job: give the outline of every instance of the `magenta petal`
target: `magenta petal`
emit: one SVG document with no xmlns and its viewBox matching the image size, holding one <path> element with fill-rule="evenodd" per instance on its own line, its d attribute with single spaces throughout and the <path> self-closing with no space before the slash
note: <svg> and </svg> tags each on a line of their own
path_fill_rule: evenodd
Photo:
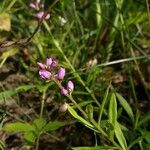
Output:
<svg viewBox="0 0 150 150">
<path fill-rule="evenodd" d="M 57 64 L 57 63 L 54 59 L 50 67 L 50 70 L 54 70 L 56 68 Z"/>
<path fill-rule="evenodd" d="M 72 81 L 70 79 L 67 83 L 67 89 L 70 93 L 71 92 L 74 90 L 74 85 Z"/>
<path fill-rule="evenodd" d="M 46 66 L 44 66 L 46 65 L 39 62 L 37 62 L 38 67 L 43 70 L 44 70 Z"/>
<path fill-rule="evenodd" d="M 65 96 L 69 93 L 68 92 L 63 86 L 61 89 L 61 94 Z"/>
<path fill-rule="evenodd" d="M 46 64 L 48 67 L 49 69 L 53 61 L 52 58 L 47 58 L 46 60 Z"/>
<path fill-rule="evenodd" d="M 58 80 L 62 80 L 64 78 L 65 74 L 65 68 L 60 67 L 58 71 L 57 76 Z"/>
<path fill-rule="evenodd" d="M 45 70 L 41 70 L 40 69 L 39 74 L 41 78 L 47 80 L 45 79 L 50 79 L 51 75 L 51 73 L 49 71 Z"/>
</svg>

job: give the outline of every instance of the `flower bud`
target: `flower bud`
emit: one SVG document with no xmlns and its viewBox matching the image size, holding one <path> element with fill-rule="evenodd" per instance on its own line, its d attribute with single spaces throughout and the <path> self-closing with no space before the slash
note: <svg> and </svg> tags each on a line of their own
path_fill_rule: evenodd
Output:
<svg viewBox="0 0 150 150">
<path fill-rule="evenodd" d="M 40 77 L 45 80 L 50 79 L 51 75 L 51 73 L 49 71 L 45 70 L 40 70 L 39 73 Z"/>
<path fill-rule="evenodd" d="M 67 89 L 70 93 L 71 92 L 74 90 L 74 85 L 72 81 L 70 79 L 67 83 Z"/>
<path fill-rule="evenodd" d="M 36 5 L 34 3 L 30 3 L 30 7 L 36 9 Z"/>
<path fill-rule="evenodd" d="M 64 78 L 65 74 L 65 68 L 60 67 L 57 74 L 57 78 L 58 80 L 62 80 Z"/>
<path fill-rule="evenodd" d="M 61 89 L 61 94 L 65 96 L 69 95 L 68 94 L 68 90 L 63 87 Z"/>
<path fill-rule="evenodd" d="M 44 66 L 46 65 L 39 62 L 37 62 L 37 64 L 39 68 L 40 69 L 44 70 L 46 66 Z"/>
<path fill-rule="evenodd" d="M 50 68 L 51 65 L 53 61 L 52 58 L 47 58 L 46 61 L 46 65 Z"/>
<path fill-rule="evenodd" d="M 41 11 L 37 13 L 36 16 L 38 19 L 42 19 L 45 14 L 44 20 L 45 19 L 49 19 L 50 18 L 50 14 L 46 14 L 46 16 L 44 11 Z"/>
<path fill-rule="evenodd" d="M 59 111 L 62 112 L 66 112 L 68 108 L 68 105 L 69 104 L 65 103 L 63 104 L 59 107 Z"/>
</svg>

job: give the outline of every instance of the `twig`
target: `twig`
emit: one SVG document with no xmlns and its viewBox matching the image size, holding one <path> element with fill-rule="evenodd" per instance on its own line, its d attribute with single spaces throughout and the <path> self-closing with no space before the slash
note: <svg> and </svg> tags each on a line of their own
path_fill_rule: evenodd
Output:
<svg viewBox="0 0 150 150">
<path fill-rule="evenodd" d="M 39 21 L 37 26 L 34 31 L 31 35 L 30 37 L 24 38 L 14 41 L 4 41 L 0 43 L 0 50 L 4 49 L 8 47 L 9 47 L 24 46 L 28 44 L 32 39 L 36 33 L 37 33 L 43 22 L 45 17 L 47 16 L 48 12 L 52 11 L 51 10 L 56 4 L 59 0 L 55 0 L 52 4 L 52 5 L 49 6 L 49 7 L 42 17 Z"/>
</svg>

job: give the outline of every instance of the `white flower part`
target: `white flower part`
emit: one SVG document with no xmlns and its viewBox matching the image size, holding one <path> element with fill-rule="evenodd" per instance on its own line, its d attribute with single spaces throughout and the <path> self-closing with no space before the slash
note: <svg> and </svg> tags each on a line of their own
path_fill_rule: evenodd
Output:
<svg viewBox="0 0 150 150">
<path fill-rule="evenodd" d="M 36 5 L 34 3 L 30 3 L 30 7 L 36 9 Z"/>
<path fill-rule="evenodd" d="M 42 19 L 43 15 L 44 15 L 44 11 L 41 11 L 37 13 L 36 16 L 37 18 Z M 49 19 L 50 18 L 50 14 L 47 14 L 45 17 L 45 19 Z"/>
<path fill-rule="evenodd" d="M 59 16 L 60 24 L 62 26 L 64 26 L 67 22 L 68 21 L 63 18 L 64 17 Z"/>
<path fill-rule="evenodd" d="M 44 13 L 45 12 L 41 11 L 37 13 L 36 16 L 37 18 L 41 19 L 43 17 Z"/>
</svg>

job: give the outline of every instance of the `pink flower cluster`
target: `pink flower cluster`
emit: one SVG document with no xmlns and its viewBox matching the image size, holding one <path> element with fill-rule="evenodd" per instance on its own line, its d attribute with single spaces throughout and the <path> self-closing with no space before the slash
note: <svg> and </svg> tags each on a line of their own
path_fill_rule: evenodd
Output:
<svg viewBox="0 0 150 150">
<path fill-rule="evenodd" d="M 39 68 L 39 74 L 41 78 L 45 80 L 49 80 L 53 78 L 54 79 L 59 82 L 60 82 L 64 79 L 66 72 L 65 68 L 61 67 L 58 67 L 57 65 L 57 61 L 55 59 L 51 58 L 47 58 L 45 63 L 44 64 L 39 62 L 37 62 L 37 64 Z M 72 81 L 70 79 L 67 83 L 66 89 L 65 87 L 61 87 L 61 94 L 66 96 L 71 93 L 72 93 L 72 92 L 74 89 L 74 85 Z"/>
<path fill-rule="evenodd" d="M 36 13 L 36 17 L 39 19 L 42 19 L 44 16 L 44 19 L 49 19 L 50 18 L 50 14 L 45 12 L 44 9 L 44 4 L 41 3 L 40 0 L 36 0 L 30 3 L 30 7 L 39 12 Z"/>
</svg>

